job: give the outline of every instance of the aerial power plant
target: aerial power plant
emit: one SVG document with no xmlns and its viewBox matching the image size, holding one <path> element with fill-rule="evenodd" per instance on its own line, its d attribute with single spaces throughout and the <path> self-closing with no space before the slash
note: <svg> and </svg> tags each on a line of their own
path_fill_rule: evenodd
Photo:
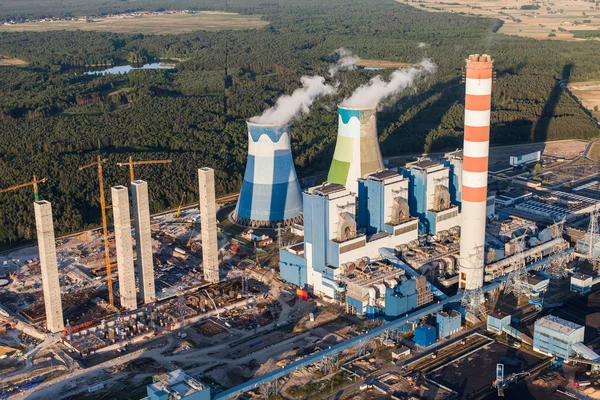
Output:
<svg viewBox="0 0 600 400">
<path fill-rule="evenodd" d="M 225 173 L 209 167 L 197 168 L 198 199 L 185 207 L 185 194 L 177 194 L 178 208 L 151 215 L 152 184 L 134 177 L 133 165 L 164 164 L 172 160 L 129 161 L 117 165 L 129 167 L 130 188 L 115 183 L 110 190 L 112 206 L 105 205 L 101 159 L 82 168 L 97 166 L 103 227 L 55 239 L 51 204 L 38 197 L 36 180 L 1 191 L 34 185 L 37 248 L 20 249 L 0 259 L 12 274 L 0 277 L 0 366 L 7 356 L 15 363 L 10 377 L 0 379 L 0 396 L 55 386 L 71 397 L 84 390 L 117 393 L 131 389 L 109 381 L 138 370 L 146 374 L 136 390 L 151 399 L 233 399 L 247 392 L 266 398 L 283 393 L 294 399 L 327 397 L 370 398 L 374 391 L 431 399 L 476 398 L 497 392 L 501 397 L 528 379 L 569 363 L 579 376 L 597 376 L 600 357 L 596 350 L 600 329 L 600 307 L 592 286 L 600 282 L 600 235 L 598 229 L 600 182 L 586 181 L 567 190 L 556 186 L 537 187 L 529 163 L 514 163 L 509 150 L 490 152 L 491 104 L 495 75 L 491 55 L 470 55 L 463 70 L 465 86 L 464 137 L 462 149 L 423 156 L 404 156 L 401 162 L 383 158 L 377 132 L 377 105 L 351 108 L 344 99 L 337 108 L 337 140 L 326 179 L 302 188 L 296 174 L 290 139 L 294 123 L 260 123 L 253 119 L 247 121 L 248 155 L 241 192 L 217 197 Z M 551 164 L 554 172 L 563 165 L 543 151 L 519 159 Z M 403 89 L 411 86 L 428 67 L 425 62 L 406 71 Z M 335 92 L 322 77 L 317 83 L 327 95 Z M 8 346 L 18 336 L 25 351 Z M 115 226 L 108 226 L 110 208 Z M 113 301 L 113 275 L 117 284 Z M 18 328 L 19 335 L 5 333 Z"/>
</svg>

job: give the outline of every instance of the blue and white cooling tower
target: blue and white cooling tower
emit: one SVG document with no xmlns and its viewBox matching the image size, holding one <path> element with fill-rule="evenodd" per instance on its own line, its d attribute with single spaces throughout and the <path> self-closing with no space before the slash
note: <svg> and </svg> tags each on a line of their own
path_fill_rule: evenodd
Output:
<svg viewBox="0 0 600 400">
<path fill-rule="evenodd" d="M 290 124 L 272 125 L 247 122 L 248 130 L 248 157 L 244 179 L 236 208 L 233 214 L 233 218 L 237 223 L 254 227 L 273 227 L 280 223 L 288 225 L 301 220 L 302 206 L 302 196 L 293 161 L 290 142 Z"/>
</svg>

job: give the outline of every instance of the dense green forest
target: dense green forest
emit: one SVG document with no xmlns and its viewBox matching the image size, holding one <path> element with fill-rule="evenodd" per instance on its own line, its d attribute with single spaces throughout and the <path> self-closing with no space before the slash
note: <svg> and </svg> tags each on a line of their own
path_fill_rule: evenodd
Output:
<svg viewBox="0 0 600 400">
<path fill-rule="evenodd" d="M 217 191 L 222 194 L 239 190 L 245 166 L 247 139 L 244 120 L 265 111 L 281 95 L 296 89 L 303 74 L 327 76 L 334 49 L 344 46 L 363 58 L 410 62 L 431 58 L 438 66 L 438 72 L 385 104 L 378 116 L 378 127 L 384 155 L 458 148 L 462 142 L 464 86 L 461 82 L 462 67 L 467 54 L 485 52 L 493 55 L 498 76 L 493 95 L 492 141 L 498 144 L 598 136 L 599 131 L 586 112 L 557 82 L 564 77 L 579 80 L 600 78 L 600 43 L 595 41 L 570 42 L 542 41 L 497 34 L 502 21 L 444 13 L 429 13 L 393 0 L 270 0 L 228 0 L 227 10 L 261 15 L 271 23 L 265 29 L 227 32 L 197 32 L 179 35 L 133 35 L 69 31 L 8 33 L 0 31 L 0 55 L 28 60 L 29 67 L 0 67 L 0 188 L 30 180 L 33 174 L 50 179 L 40 186 L 41 196 L 53 202 L 58 233 L 63 234 L 98 225 L 99 215 L 97 179 L 94 170 L 77 171 L 78 167 L 94 160 L 98 153 L 109 160 L 105 169 L 106 186 L 127 183 L 128 171 L 114 164 L 132 155 L 136 159 L 173 159 L 173 164 L 138 167 L 137 176 L 150 182 L 152 212 L 177 205 L 184 191 L 189 201 L 197 196 L 196 168 L 209 165 L 217 170 Z M 337 121 L 334 105 L 375 75 L 392 71 L 343 71 L 338 95 L 319 99 L 308 116 L 293 123 L 292 147 L 300 177 L 327 169 L 334 150 Z M 48 0 L 43 9 L 30 0 L 5 0 L 0 6 L 0 15 L 27 18 L 43 15 L 64 15 L 64 9 L 77 15 L 138 9 L 172 8 L 225 9 L 224 0 L 99 1 Z M 0 247 L 34 239 L 30 188 L 0 195 Z M 179 59 L 172 70 L 135 70 L 126 75 L 84 75 L 85 67 L 149 61 L 160 58 Z"/>
</svg>

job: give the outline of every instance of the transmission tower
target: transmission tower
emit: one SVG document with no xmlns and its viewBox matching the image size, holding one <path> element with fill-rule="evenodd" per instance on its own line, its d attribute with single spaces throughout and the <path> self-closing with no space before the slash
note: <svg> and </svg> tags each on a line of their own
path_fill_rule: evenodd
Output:
<svg viewBox="0 0 600 400">
<path fill-rule="evenodd" d="M 554 259 L 548 263 L 544 265 L 544 271 L 548 274 L 554 279 L 560 280 L 568 277 L 568 272 L 566 268 L 565 268 L 568 261 L 565 257 L 559 257 Z M 551 226 L 553 239 L 563 238 L 563 233 L 565 221 L 563 217 L 563 220 L 555 223 Z M 559 245 L 555 245 L 552 249 L 552 254 L 558 254 L 564 250 L 564 246 Z"/>
<path fill-rule="evenodd" d="M 478 287 L 464 290 L 461 302 L 462 307 L 464 308 L 467 314 L 471 314 L 477 317 L 480 317 L 485 315 L 487 311 L 485 307 L 485 298 L 481 286 Z M 473 256 L 475 259 L 475 265 L 481 265 L 481 268 L 484 268 L 484 249 L 483 246 L 476 249 Z"/>
<path fill-rule="evenodd" d="M 600 234 L 598 224 L 598 220 L 600 216 L 600 209 L 597 205 L 590 214 L 590 221 L 587 232 L 585 236 L 585 241 L 587 248 L 587 252 L 586 257 L 594 267 L 595 270 L 600 263 Z"/>
<path fill-rule="evenodd" d="M 525 244 L 524 236 L 517 239 L 516 244 L 517 248 L 515 254 L 515 259 L 514 268 L 508 275 L 503 293 L 508 294 L 512 293 L 517 298 L 517 302 L 523 296 L 528 296 L 532 293 L 529 293 L 528 277 L 525 259 L 523 252 Z"/>
</svg>

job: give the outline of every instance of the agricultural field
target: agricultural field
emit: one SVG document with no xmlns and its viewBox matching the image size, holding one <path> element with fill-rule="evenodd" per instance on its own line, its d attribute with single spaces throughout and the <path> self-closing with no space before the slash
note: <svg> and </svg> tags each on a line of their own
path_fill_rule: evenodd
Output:
<svg viewBox="0 0 600 400">
<path fill-rule="evenodd" d="M 119 33 L 168 34 L 177 34 L 201 30 L 213 31 L 224 30 L 239 30 L 264 27 L 269 22 L 261 20 L 260 16 L 244 15 L 232 13 L 203 11 L 191 14 L 181 12 L 145 13 L 139 13 L 134 16 L 127 14 L 102 18 L 97 18 L 87 21 L 85 19 L 52 21 L 27 22 L 10 25 L 0 25 L 0 32 L 7 31 L 43 31 L 68 30 L 105 31 Z"/>
<path fill-rule="evenodd" d="M 600 118 L 600 81 L 587 81 L 585 82 L 580 82 L 570 83 L 568 87 L 572 94 L 577 97 L 584 107 L 592 113 L 596 119 Z"/>
<path fill-rule="evenodd" d="M 600 6 L 595 2 L 580 0 L 560 0 L 535 3 L 531 1 L 515 0 L 485 0 L 481 1 L 465 0 L 418 0 L 418 7 L 424 10 L 435 12 L 449 12 L 500 18 L 504 23 L 499 32 L 506 34 L 542 39 L 567 40 L 584 40 L 588 38 L 600 39 Z M 397 0 L 410 4 L 415 5 L 416 0 Z"/>
<path fill-rule="evenodd" d="M 413 64 L 398 62 L 382 60 L 374 60 L 362 59 L 357 61 L 356 65 L 361 67 L 372 68 L 400 68 L 409 67 L 413 65 Z"/>
<path fill-rule="evenodd" d="M 18 59 L 7 57 L 5 57 L 0 55 L 0 67 L 5 66 L 13 66 L 11 67 L 18 66 L 23 66 L 28 65 L 28 62 Z"/>
</svg>

